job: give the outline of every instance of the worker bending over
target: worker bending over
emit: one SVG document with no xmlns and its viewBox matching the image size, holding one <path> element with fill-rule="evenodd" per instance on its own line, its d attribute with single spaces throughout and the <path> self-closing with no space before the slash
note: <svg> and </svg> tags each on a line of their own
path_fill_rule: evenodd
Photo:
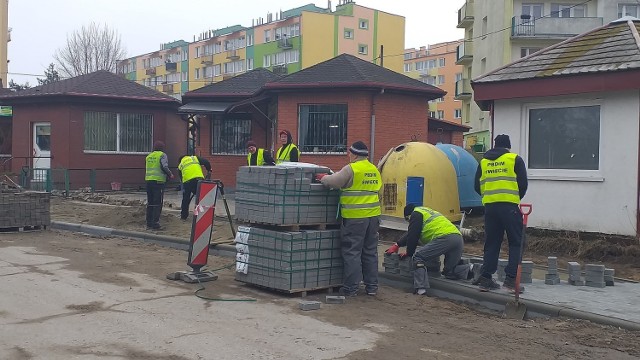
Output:
<svg viewBox="0 0 640 360">
<path fill-rule="evenodd" d="M 443 275 L 448 279 L 467 279 L 470 266 L 460 264 L 461 256 L 463 252 L 463 238 L 458 228 L 440 213 L 427 207 L 416 207 L 413 203 L 404 207 L 404 218 L 409 221 L 408 231 L 393 245 L 385 251 L 386 255 L 396 253 L 400 247 L 407 247 L 406 252 L 400 255 L 400 259 L 413 256 L 414 272 L 414 290 L 417 295 L 430 295 L 426 292 L 430 287 L 426 267 L 427 262 L 439 259 L 440 255 L 445 255 Z"/>
<path fill-rule="evenodd" d="M 202 169 L 203 165 L 207 171 L 207 179 L 210 179 L 212 169 L 209 161 L 199 156 L 191 155 L 184 155 L 181 159 L 178 169 L 181 175 L 183 196 L 181 206 L 181 220 L 187 220 L 189 213 L 189 209 L 191 200 L 197 191 L 197 182 L 205 179 Z"/>
</svg>

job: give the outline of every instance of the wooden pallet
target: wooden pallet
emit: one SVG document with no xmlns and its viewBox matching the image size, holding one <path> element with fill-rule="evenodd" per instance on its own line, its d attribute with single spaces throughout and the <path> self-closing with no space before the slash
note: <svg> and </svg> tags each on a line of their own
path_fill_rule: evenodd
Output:
<svg viewBox="0 0 640 360">
<path fill-rule="evenodd" d="M 26 232 L 37 231 L 46 230 L 47 227 L 43 225 L 39 225 L 41 226 L 30 226 L 8 227 L 0 227 L 0 233 L 9 233 L 22 232 Z"/>
<path fill-rule="evenodd" d="M 334 285 L 330 286 L 318 287 L 299 289 L 292 289 L 288 290 L 271 288 L 266 286 L 252 283 L 237 279 L 235 280 L 237 281 L 256 288 L 270 292 L 272 292 L 289 295 L 295 297 L 305 297 L 310 294 L 320 294 L 325 293 L 330 295 L 333 294 L 337 294 L 341 285 Z"/>
</svg>

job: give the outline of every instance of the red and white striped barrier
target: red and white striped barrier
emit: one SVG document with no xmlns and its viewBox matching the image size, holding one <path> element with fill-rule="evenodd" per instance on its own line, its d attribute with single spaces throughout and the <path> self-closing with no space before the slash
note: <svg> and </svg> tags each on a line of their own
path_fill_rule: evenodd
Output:
<svg viewBox="0 0 640 360">
<path fill-rule="evenodd" d="M 192 268 L 194 272 L 199 272 L 201 268 L 207 264 L 209 252 L 209 247 L 212 233 L 215 208 L 218 190 L 218 184 L 214 182 L 205 181 L 198 182 L 198 186 L 196 194 L 196 203 L 194 213 L 190 242 L 188 261 L 188 265 Z"/>
</svg>

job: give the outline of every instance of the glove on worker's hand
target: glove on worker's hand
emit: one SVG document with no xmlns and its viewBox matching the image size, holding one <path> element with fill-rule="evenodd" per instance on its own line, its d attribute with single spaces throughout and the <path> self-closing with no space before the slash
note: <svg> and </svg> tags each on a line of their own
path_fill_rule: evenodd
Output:
<svg viewBox="0 0 640 360">
<path fill-rule="evenodd" d="M 391 254 L 397 253 L 400 247 L 399 246 L 397 243 L 394 243 L 391 247 L 386 250 L 385 253 L 390 255 Z"/>
<path fill-rule="evenodd" d="M 399 256 L 400 260 L 404 260 L 405 258 L 410 257 L 406 252 L 402 252 L 404 253 L 400 253 Z"/>
<path fill-rule="evenodd" d="M 315 175 L 315 180 L 319 182 L 320 182 L 323 177 L 329 174 L 324 173 L 320 173 Z"/>
</svg>

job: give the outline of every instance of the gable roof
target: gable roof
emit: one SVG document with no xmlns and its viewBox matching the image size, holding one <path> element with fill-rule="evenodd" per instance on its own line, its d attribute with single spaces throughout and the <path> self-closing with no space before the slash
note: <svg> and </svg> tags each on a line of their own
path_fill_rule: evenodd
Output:
<svg viewBox="0 0 640 360">
<path fill-rule="evenodd" d="M 215 96 L 232 97 L 248 97 L 253 95 L 259 91 L 266 83 L 279 79 L 281 77 L 264 68 L 258 68 L 222 81 L 211 84 L 184 94 L 182 98 L 198 98 Z"/>
<path fill-rule="evenodd" d="M 498 82 L 514 80 L 537 79 L 581 74 L 615 72 L 636 69 L 640 69 L 640 20 L 632 17 L 625 17 L 604 26 L 566 40 L 537 52 L 529 56 L 495 70 L 473 81 L 474 84 Z"/>
<path fill-rule="evenodd" d="M 427 95 L 432 99 L 441 97 L 447 93 L 440 89 L 404 75 L 348 54 L 343 54 L 336 57 L 284 77 L 278 80 L 266 84 L 264 88 L 268 90 L 304 88 L 355 88 L 359 87 L 395 90 Z"/>
<path fill-rule="evenodd" d="M 150 88 L 129 80 L 110 72 L 103 70 L 94 72 L 23 90 L 0 96 L 0 101 L 39 98 L 54 96 L 91 97 L 130 100 L 149 101 L 171 103 L 179 103 L 179 100 Z"/>
</svg>

